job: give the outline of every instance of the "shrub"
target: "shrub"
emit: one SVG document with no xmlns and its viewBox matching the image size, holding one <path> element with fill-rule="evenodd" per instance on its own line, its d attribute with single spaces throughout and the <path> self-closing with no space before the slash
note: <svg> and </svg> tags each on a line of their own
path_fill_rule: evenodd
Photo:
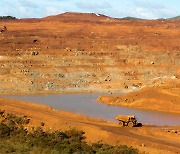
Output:
<svg viewBox="0 0 180 154">
<path fill-rule="evenodd" d="M 22 123 L 24 122 L 23 118 L 19 117 L 15 117 L 14 120 L 18 125 L 24 124 Z"/>
<path fill-rule="evenodd" d="M 13 128 L 17 125 L 16 124 L 13 120 L 9 119 L 7 122 L 7 126 L 11 128 Z"/>
<path fill-rule="evenodd" d="M 24 120 L 24 124 L 29 124 L 30 120 L 30 119 L 25 118 Z"/>
<path fill-rule="evenodd" d="M 16 116 L 12 114 L 7 114 L 6 118 L 9 120 L 14 119 Z"/>
<path fill-rule="evenodd" d="M 44 126 L 46 124 L 43 122 L 41 122 L 41 126 Z"/>
<path fill-rule="evenodd" d="M 34 128 L 31 132 L 27 132 L 27 131 L 22 124 L 24 120 L 23 118 L 28 118 L 26 117 L 17 117 L 11 114 L 9 114 L 8 116 L 7 114 L 8 119 L 6 123 L 1 122 L 0 125 L 0 153 L 35 153 L 55 153 L 53 154 L 63 153 L 61 154 L 68 153 L 84 154 L 86 153 L 91 154 L 95 153 L 104 154 L 108 153 L 117 154 L 134 154 L 138 153 L 138 151 L 132 147 L 128 147 L 124 145 L 116 146 L 105 144 L 101 142 L 94 143 L 91 145 L 87 144 L 85 140 L 84 132 L 76 129 L 72 129 L 62 132 L 64 131 L 57 131 L 50 133 L 46 132 L 40 127 Z"/>
<path fill-rule="evenodd" d="M 5 138 L 10 136 L 10 131 L 11 131 L 9 127 L 5 124 L 4 123 L 0 123 L 0 138 Z"/>
<path fill-rule="evenodd" d="M 0 110 L 0 116 L 3 117 L 4 117 L 4 114 L 5 110 Z"/>
<path fill-rule="evenodd" d="M 65 133 L 69 139 L 76 141 L 80 141 L 85 139 L 85 135 L 84 137 L 85 132 L 77 130 L 73 128 L 73 129 L 66 131 L 65 132 Z"/>
</svg>

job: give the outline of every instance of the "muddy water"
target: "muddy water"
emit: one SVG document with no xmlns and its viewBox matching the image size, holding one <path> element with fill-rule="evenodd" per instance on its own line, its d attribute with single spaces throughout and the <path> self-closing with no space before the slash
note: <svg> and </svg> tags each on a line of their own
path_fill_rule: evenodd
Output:
<svg viewBox="0 0 180 154">
<path fill-rule="evenodd" d="M 108 120 L 115 121 L 114 118 L 115 115 L 122 114 L 126 115 L 129 114 L 135 114 L 139 122 L 146 123 L 144 124 L 161 125 L 180 125 L 180 114 L 172 114 L 160 112 L 156 112 L 144 110 L 134 109 L 122 107 L 109 106 L 104 104 L 99 103 L 98 104 L 96 100 L 99 95 L 100 97 L 100 94 L 62 94 L 60 95 L 12 95 L 1 96 L 1 97 L 13 99 L 26 101 L 33 102 L 39 104 L 43 104 L 51 106 L 55 109 L 59 109 L 61 110 L 68 111 L 93 117 Z"/>
</svg>

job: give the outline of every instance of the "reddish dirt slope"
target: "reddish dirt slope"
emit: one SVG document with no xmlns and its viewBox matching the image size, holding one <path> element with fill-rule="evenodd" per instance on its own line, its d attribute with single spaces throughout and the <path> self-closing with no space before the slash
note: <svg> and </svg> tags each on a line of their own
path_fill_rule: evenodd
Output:
<svg viewBox="0 0 180 154">
<path fill-rule="evenodd" d="M 180 74 L 180 67 L 179 63 L 180 53 L 179 39 L 180 33 L 180 22 L 171 20 L 162 21 L 158 20 L 147 21 L 145 20 L 123 20 L 115 19 L 101 15 L 76 13 L 65 13 L 65 14 L 39 19 L 26 19 L 7 21 L 1 21 L 0 28 L 6 25 L 7 31 L 0 33 L 0 93 L 50 93 L 73 92 L 112 92 L 131 91 L 138 90 L 144 87 L 160 86 L 166 84 L 164 80 L 175 81 L 179 82 Z"/>
<path fill-rule="evenodd" d="M 162 87 L 158 88 L 159 87 L 147 88 L 143 89 L 137 92 L 126 94 L 128 95 L 122 96 L 118 96 L 120 97 L 114 96 L 103 96 L 98 98 L 98 101 L 104 103 L 111 105 L 116 105 L 129 107 L 136 108 L 151 110 L 161 111 L 175 113 L 179 113 L 180 115 L 180 84 L 174 84 L 174 85 Z"/>
</svg>

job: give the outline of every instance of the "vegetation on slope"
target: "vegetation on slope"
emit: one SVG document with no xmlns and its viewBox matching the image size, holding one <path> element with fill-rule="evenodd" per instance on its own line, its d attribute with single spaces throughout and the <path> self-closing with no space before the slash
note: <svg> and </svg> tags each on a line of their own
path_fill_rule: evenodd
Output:
<svg viewBox="0 0 180 154">
<path fill-rule="evenodd" d="M 10 16 L 0 16 L 0 19 L 7 20 L 14 20 L 18 18 L 11 16 Z"/>
<path fill-rule="evenodd" d="M 124 146 L 126 145 L 115 146 L 104 144 L 100 142 L 89 145 L 85 140 L 84 132 L 79 130 L 73 129 L 67 131 L 45 132 L 41 127 L 33 128 L 30 132 L 26 129 L 25 125 L 29 123 L 30 121 L 26 116 L 22 117 L 18 117 L 12 114 L 8 114 L 6 115 L 5 116 L 4 111 L 0 111 L 1 120 L 0 125 L 0 153 L 51 153 L 55 154 L 64 153 L 100 153 L 117 153 L 136 154 L 137 150 L 130 147 Z"/>
<path fill-rule="evenodd" d="M 180 16 L 175 16 L 177 17 L 170 18 L 168 19 L 175 20 L 180 20 Z"/>
<path fill-rule="evenodd" d="M 133 17 L 125 17 L 120 19 L 127 20 L 144 20 L 144 19 Z"/>
</svg>

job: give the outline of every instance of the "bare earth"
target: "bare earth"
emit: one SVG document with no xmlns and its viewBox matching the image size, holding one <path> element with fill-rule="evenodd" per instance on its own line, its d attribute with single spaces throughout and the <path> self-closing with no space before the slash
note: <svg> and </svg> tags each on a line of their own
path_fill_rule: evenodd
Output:
<svg viewBox="0 0 180 154">
<path fill-rule="evenodd" d="M 156 88 L 143 90 L 140 95 L 130 94 L 126 97 L 114 101 L 115 98 L 111 97 L 111 104 L 140 108 L 179 113 L 179 102 L 180 54 L 180 20 L 125 20 L 115 19 L 101 15 L 99 16 L 89 13 L 66 13 L 60 15 L 39 19 L 26 19 L 6 21 L 1 20 L 0 27 L 7 26 L 7 31 L 0 33 L 0 94 L 15 94 L 60 93 L 106 92 L 111 93 L 120 92 L 131 92 L 138 91 L 143 88 L 150 87 L 161 87 L 160 92 Z M 162 89 L 166 86 L 171 86 L 172 82 L 175 88 L 171 89 Z M 103 98 L 103 102 L 110 103 L 108 99 Z"/>
<path fill-rule="evenodd" d="M 135 108 L 151 110 L 167 112 L 180 114 L 180 83 L 174 83 L 176 84 L 169 83 L 169 85 L 168 86 L 158 87 L 145 88 L 137 92 L 128 93 L 127 95 L 121 96 L 103 96 L 98 98 L 98 101 L 110 105 L 114 105 L 130 107 Z"/>
<path fill-rule="evenodd" d="M 7 26 L 7 31 L 0 33 L 0 94 L 11 94 L 66 93 L 105 92 L 111 94 L 124 92 L 128 95 L 120 96 L 103 96 L 98 99 L 101 102 L 112 105 L 117 105 L 152 110 L 175 113 L 180 114 L 180 35 L 180 20 L 125 20 L 115 19 L 101 15 L 99 16 L 89 13 L 85 14 L 79 13 L 66 13 L 60 15 L 48 17 L 40 19 L 26 19 L 6 21 L 1 19 L 0 24 L 0 30 L 3 26 Z M 31 124 L 27 127 L 39 126 L 41 121 L 45 122 L 44 129 L 51 131 L 73 127 L 86 131 L 87 141 L 92 142 L 101 140 L 113 144 L 122 144 L 131 145 L 138 148 L 141 152 L 165 154 L 168 153 L 180 153 L 180 126 L 169 127 L 145 126 L 141 128 L 119 128 L 117 124 L 104 121 L 62 111 L 57 111 L 47 106 L 40 105 L 0 98 L 0 110 L 6 110 L 7 113 L 13 113 L 19 115 L 28 115 L 31 119 Z"/>
<path fill-rule="evenodd" d="M 106 142 L 112 144 L 124 144 L 138 148 L 141 152 L 145 151 L 151 153 L 176 153 L 180 152 L 180 126 L 168 127 L 146 126 L 141 127 L 143 128 L 119 128 L 118 125 L 119 124 L 107 122 L 99 119 L 95 119 L 79 115 L 57 110 L 52 109 L 51 107 L 40 105 L 30 103 L 11 100 L 0 98 L 0 109 L 6 111 L 6 113 L 13 113 L 20 116 L 24 115 L 28 116 L 31 120 L 30 125 L 29 123 L 28 129 L 34 126 L 40 126 L 40 122 L 45 122 L 44 129 L 49 131 L 69 129 L 74 127 L 86 131 L 87 141 L 91 142 L 100 141 Z"/>
<path fill-rule="evenodd" d="M 7 31 L 0 33 L 0 94 L 41 93 L 57 93 L 80 92 L 107 92 L 111 93 L 118 92 L 127 92 L 136 91 L 142 88 L 147 87 L 162 86 L 166 84 L 166 80 L 170 81 L 178 82 L 180 77 L 180 44 L 180 21 L 172 20 L 167 20 L 163 21 L 159 20 L 125 20 L 115 19 L 101 15 L 77 13 L 67 13 L 40 19 L 25 19 L 0 22 L 0 28 L 6 25 Z"/>
<path fill-rule="evenodd" d="M 138 148 L 142 152 L 144 151 L 152 153 L 156 152 L 157 153 L 176 153 L 180 152 L 180 126 L 168 127 L 144 126 L 141 128 L 119 128 L 117 124 L 108 122 L 79 115 L 57 110 L 52 109 L 51 107 L 40 105 L 30 103 L 11 100 L 0 98 L 0 109 L 6 111 L 6 113 L 13 113 L 17 115 L 27 115 L 31 120 L 30 124 L 28 127 L 29 129 L 34 126 L 40 126 L 40 122 L 45 122 L 44 130 L 52 131 L 61 129 L 61 130 L 73 128 L 83 129 L 86 133 L 87 141 L 92 142 L 99 141 L 101 140 L 108 143 L 113 144 L 122 144 L 131 145 Z M 177 130 L 177 133 L 173 132 Z"/>
</svg>

